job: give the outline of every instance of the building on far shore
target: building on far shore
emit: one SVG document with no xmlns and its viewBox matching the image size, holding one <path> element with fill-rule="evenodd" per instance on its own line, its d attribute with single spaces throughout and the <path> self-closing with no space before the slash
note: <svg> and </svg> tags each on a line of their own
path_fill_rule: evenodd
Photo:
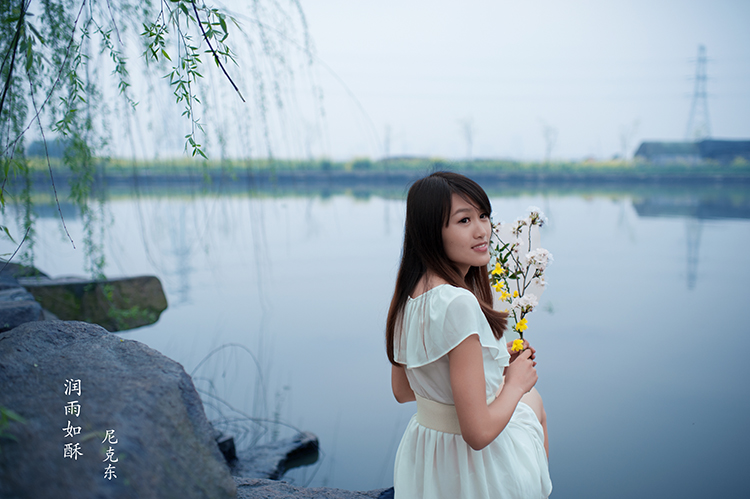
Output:
<svg viewBox="0 0 750 499">
<path fill-rule="evenodd" d="M 721 164 L 730 164 L 737 161 L 744 162 L 750 162 L 750 140 L 722 140 L 707 139 L 696 142 L 642 142 L 635 154 L 635 159 L 659 165 L 672 164 L 697 164 L 707 162 L 713 162 Z"/>
</svg>

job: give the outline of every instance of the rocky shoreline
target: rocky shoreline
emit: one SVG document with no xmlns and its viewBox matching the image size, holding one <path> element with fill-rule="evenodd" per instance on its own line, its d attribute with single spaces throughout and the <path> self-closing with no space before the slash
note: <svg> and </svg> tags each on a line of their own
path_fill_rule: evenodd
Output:
<svg viewBox="0 0 750 499">
<path fill-rule="evenodd" d="M 310 488 L 296 487 L 288 483 L 264 479 L 246 479 L 235 477 L 234 479 L 237 486 L 237 499 L 269 499 L 284 498 L 307 499 L 390 499 L 394 497 L 392 488 L 375 490 L 362 492 L 324 487 L 316 488 Z"/>
<path fill-rule="evenodd" d="M 180 364 L 137 341 L 124 339 L 97 325 L 84 322 L 55 320 L 15 279 L 29 268 L 9 264 L 0 274 L 0 408 L 0 498 L 67 498 L 93 497 L 110 498 L 272 498 L 281 497 L 346 499 L 363 498 L 386 499 L 393 496 L 393 488 L 359 492 L 328 488 L 301 488 L 279 480 L 287 469 L 317 458 L 318 441 L 314 434 L 302 433 L 289 439 L 236 452 L 231 438 L 217 433 L 205 416 L 203 405 L 191 379 Z"/>
</svg>

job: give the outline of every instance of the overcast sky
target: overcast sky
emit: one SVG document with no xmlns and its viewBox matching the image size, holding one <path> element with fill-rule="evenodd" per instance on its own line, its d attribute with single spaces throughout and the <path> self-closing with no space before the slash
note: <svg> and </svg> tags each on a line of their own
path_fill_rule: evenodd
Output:
<svg viewBox="0 0 750 499">
<path fill-rule="evenodd" d="M 458 1 L 384 0 L 363 2 L 348 0 L 300 0 L 320 63 L 317 67 L 326 116 L 323 139 L 318 137 L 314 154 L 343 159 L 358 156 L 380 157 L 387 148 L 391 155 L 423 155 L 449 158 L 496 157 L 532 160 L 544 158 L 546 151 L 545 129 L 555 139 L 550 156 L 561 159 L 608 158 L 624 150 L 630 157 L 641 140 L 684 140 L 690 111 L 699 44 L 705 45 L 708 58 L 708 111 L 713 138 L 750 138 L 750 0 L 633 0 L 616 2 L 597 0 Z M 470 151 L 465 131 L 471 129 Z"/>
</svg>

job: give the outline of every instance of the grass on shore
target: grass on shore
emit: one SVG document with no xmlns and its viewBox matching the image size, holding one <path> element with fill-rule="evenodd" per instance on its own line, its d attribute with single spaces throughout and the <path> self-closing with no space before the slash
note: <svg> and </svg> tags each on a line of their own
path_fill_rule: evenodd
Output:
<svg viewBox="0 0 750 499">
<path fill-rule="evenodd" d="M 359 172 L 363 173 L 408 172 L 421 172 L 447 169 L 460 172 L 491 173 L 598 175 L 712 175 L 745 176 L 750 175 L 750 162 L 739 158 L 731 164 L 725 165 L 709 162 L 697 164 L 676 163 L 672 164 L 654 164 L 635 160 L 525 162 L 500 159 L 448 160 L 438 158 L 391 158 L 374 161 L 367 158 L 358 158 L 348 161 L 334 161 L 326 159 L 296 160 L 280 159 L 218 160 L 200 160 L 184 158 L 152 160 L 97 159 L 98 172 L 115 176 L 136 174 L 159 175 L 194 173 L 209 175 L 223 173 L 229 175 L 247 172 L 258 173 L 305 172 Z M 40 173 L 48 171 L 48 166 L 45 158 L 31 157 L 29 161 L 31 171 Z M 67 168 L 59 158 L 50 158 L 50 164 L 54 173 L 65 175 Z"/>
</svg>

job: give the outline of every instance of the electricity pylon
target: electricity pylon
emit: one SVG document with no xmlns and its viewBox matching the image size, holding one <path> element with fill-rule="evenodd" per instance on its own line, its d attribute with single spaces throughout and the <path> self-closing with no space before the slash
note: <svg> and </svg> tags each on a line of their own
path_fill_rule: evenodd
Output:
<svg viewBox="0 0 750 499">
<path fill-rule="evenodd" d="M 702 139 L 707 138 L 711 136 L 708 111 L 707 92 L 707 72 L 706 70 L 707 62 L 705 45 L 700 45 L 698 49 L 698 56 L 696 62 L 696 70 L 694 91 L 690 113 L 685 137 L 687 141 L 698 141 Z"/>
</svg>

